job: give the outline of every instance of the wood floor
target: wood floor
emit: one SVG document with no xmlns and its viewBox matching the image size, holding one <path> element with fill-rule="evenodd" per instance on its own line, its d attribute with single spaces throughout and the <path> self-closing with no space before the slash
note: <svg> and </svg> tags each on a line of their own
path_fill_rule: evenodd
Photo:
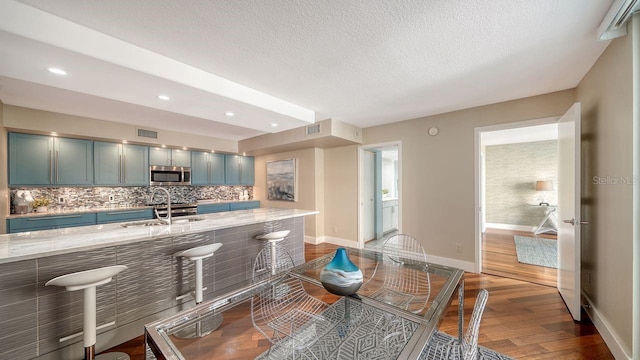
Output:
<svg viewBox="0 0 640 360">
<path fill-rule="evenodd" d="M 479 344 L 518 359 L 614 359 L 595 327 L 589 322 L 575 323 L 571 318 L 563 302 L 555 288 L 492 275 L 465 273 L 465 325 L 468 321 L 478 290 L 486 288 L 489 292 L 489 299 L 481 322 Z M 225 355 L 225 359 L 251 359 L 268 348 L 268 342 L 257 332 L 250 334 L 244 332 L 240 334 L 229 334 L 229 340 L 239 344 L 237 352 Z M 144 360 L 143 336 L 139 337 L 109 350 L 127 352 L 133 360 Z M 452 335 L 457 335 L 457 301 L 454 301 L 439 329 Z M 335 250 L 336 246 L 329 244 L 312 245 L 306 244 L 305 255 L 308 260 Z"/>
<path fill-rule="evenodd" d="M 555 235 L 544 234 L 536 235 L 530 232 L 494 229 L 487 229 L 483 237 L 483 273 L 493 275 L 531 282 L 544 285 L 551 286 L 555 288 L 557 283 L 557 270 L 552 268 L 519 263 L 517 259 L 515 245 L 513 236 L 517 235 L 531 237 L 538 237 L 557 240 Z"/>
</svg>

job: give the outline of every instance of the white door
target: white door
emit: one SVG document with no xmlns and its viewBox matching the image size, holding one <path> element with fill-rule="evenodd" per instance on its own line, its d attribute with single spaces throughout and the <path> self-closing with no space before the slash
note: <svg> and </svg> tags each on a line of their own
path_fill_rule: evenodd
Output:
<svg viewBox="0 0 640 360">
<path fill-rule="evenodd" d="M 373 152 L 364 150 L 363 155 L 363 192 L 361 196 L 362 201 L 361 205 L 363 213 L 363 240 L 368 241 L 376 238 L 375 216 L 375 155 Z"/>
<path fill-rule="evenodd" d="M 581 293 L 580 282 L 581 249 L 580 232 L 581 221 L 580 216 L 581 202 L 580 179 L 580 103 L 576 103 L 562 116 L 558 123 L 558 147 L 559 151 L 558 172 L 558 212 L 560 220 L 558 226 L 558 258 L 557 287 L 573 318 L 577 321 L 581 321 L 581 314 L 580 297 Z"/>
</svg>

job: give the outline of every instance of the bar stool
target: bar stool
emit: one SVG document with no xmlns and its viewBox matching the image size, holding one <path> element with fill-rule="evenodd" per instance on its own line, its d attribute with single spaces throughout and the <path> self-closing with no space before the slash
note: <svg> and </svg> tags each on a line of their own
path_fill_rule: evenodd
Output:
<svg viewBox="0 0 640 360">
<path fill-rule="evenodd" d="M 290 230 L 281 230 L 283 231 L 278 231 L 256 236 L 255 239 L 268 241 L 268 243 L 270 246 L 270 255 L 271 263 L 275 265 L 277 257 L 276 252 L 276 244 L 284 239 L 290 232 Z M 276 271 L 276 266 L 271 266 L 272 271 L 272 275 L 275 275 Z"/>
<path fill-rule="evenodd" d="M 181 251 L 174 254 L 177 258 L 182 257 L 194 262 L 195 268 L 195 288 L 193 292 L 193 296 L 195 300 L 196 305 L 200 304 L 203 300 L 203 264 L 202 260 L 213 256 L 215 252 L 223 245 L 221 242 L 207 245 L 200 246 Z M 223 319 L 221 313 L 219 315 L 200 320 L 196 322 L 194 327 L 186 327 L 174 334 L 182 338 L 192 338 L 205 336 L 219 327 Z M 176 301 L 185 297 L 185 295 L 176 297 Z"/>
<path fill-rule="evenodd" d="M 45 285 L 49 285 L 65 287 L 67 291 L 84 290 L 83 303 L 83 340 L 85 360 L 105 359 L 130 360 L 129 356 L 126 353 L 112 352 L 95 356 L 96 333 L 98 329 L 113 325 L 115 321 L 96 327 L 96 287 L 110 282 L 113 276 L 128 268 L 123 265 L 115 265 L 67 274 L 49 280 Z M 74 335 L 59 340 L 64 341 L 76 336 Z"/>
</svg>

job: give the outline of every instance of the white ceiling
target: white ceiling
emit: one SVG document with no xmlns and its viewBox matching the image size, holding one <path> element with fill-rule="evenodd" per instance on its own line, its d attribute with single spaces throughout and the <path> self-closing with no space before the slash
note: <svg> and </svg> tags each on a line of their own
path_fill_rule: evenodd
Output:
<svg viewBox="0 0 640 360">
<path fill-rule="evenodd" d="M 159 128 L 178 126 L 182 131 L 239 140 L 268 132 L 285 130 L 329 117 L 361 127 L 365 127 L 546 93 L 575 87 L 609 43 L 597 41 L 596 30 L 613 0 L 395 0 L 274 0 L 270 1 L 120 0 L 101 1 L 77 0 L 3 0 L 0 4 L 0 98 L 4 103 L 125 122 L 138 121 Z M 61 79 L 45 72 L 44 68 L 53 65 L 64 66 L 70 75 Z M 173 100 L 163 103 L 154 97 L 160 93 L 169 93 Z M 225 110 L 238 114 L 233 118 L 224 117 Z"/>
</svg>

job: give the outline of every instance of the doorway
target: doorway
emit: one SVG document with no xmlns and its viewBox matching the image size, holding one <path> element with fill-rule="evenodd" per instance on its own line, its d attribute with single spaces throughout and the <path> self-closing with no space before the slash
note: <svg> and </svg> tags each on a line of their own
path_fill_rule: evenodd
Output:
<svg viewBox="0 0 640 360">
<path fill-rule="evenodd" d="M 401 222 L 401 146 L 399 142 L 363 146 L 359 148 L 359 201 L 360 205 L 359 212 L 359 229 L 358 244 L 359 248 L 381 246 L 384 240 L 399 231 Z"/>
<path fill-rule="evenodd" d="M 557 283 L 557 219 L 555 215 L 557 204 L 558 139 L 556 117 L 476 129 L 476 182 L 478 193 L 476 197 L 478 203 L 476 261 L 477 271 L 555 287 Z M 531 248 L 529 244 L 542 247 L 543 253 L 548 250 L 547 259 L 539 259 L 540 248 Z M 533 252 L 534 261 L 528 262 L 527 252 Z"/>
</svg>

